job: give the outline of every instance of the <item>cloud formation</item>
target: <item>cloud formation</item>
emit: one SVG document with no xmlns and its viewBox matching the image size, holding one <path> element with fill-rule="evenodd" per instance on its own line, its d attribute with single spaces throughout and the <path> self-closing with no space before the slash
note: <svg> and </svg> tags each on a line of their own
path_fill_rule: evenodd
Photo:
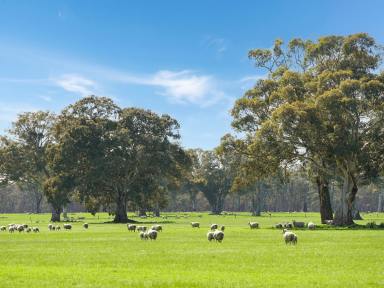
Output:
<svg viewBox="0 0 384 288">
<path fill-rule="evenodd" d="M 86 95 L 96 94 L 96 83 L 92 80 L 86 78 L 82 76 L 75 74 L 66 74 L 56 79 L 53 79 L 53 82 L 60 87 L 69 92 L 72 92 L 78 94 L 82 96 L 88 96 Z"/>
</svg>

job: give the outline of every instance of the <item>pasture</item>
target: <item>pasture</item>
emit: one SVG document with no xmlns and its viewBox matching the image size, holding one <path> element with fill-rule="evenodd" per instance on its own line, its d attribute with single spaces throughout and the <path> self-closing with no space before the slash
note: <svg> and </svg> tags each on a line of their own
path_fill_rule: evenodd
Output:
<svg viewBox="0 0 384 288">
<path fill-rule="evenodd" d="M 213 216 L 206 213 L 169 213 L 167 219 L 161 218 L 133 219 L 148 223 L 162 223 L 164 231 L 160 232 L 157 241 L 141 241 L 137 232 L 129 232 L 125 224 L 116 224 L 104 223 L 111 220 L 106 213 L 93 216 L 83 213 L 68 215 L 75 218 L 86 218 L 74 223 L 71 231 L 49 231 L 47 227 L 50 215 L 0 214 L 0 225 L 6 225 L 10 223 L 23 223 L 40 228 L 40 233 L 18 233 L 0 232 L 0 287 L 201 287 L 380 287 L 384 287 L 384 230 L 359 228 L 355 229 L 340 229 L 321 227 L 313 231 L 305 229 L 297 229 L 298 245 L 287 245 L 283 242 L 281 230 L 271 228 L 274 223 L 293 220 L 320 223 L 318 213 L 274 213 L 270 216 L 265 214 L 261 217 L 252 217 L 247 213 L 222 216 Z M 223 243 L 207 242 L 206 235 L 211 222 L 226 225 L 225 236 Z M 384 222 L 384 214 L 362 214 L 364 220 L 357 223 L 364 224 L 369 221 Z M 246 224 L 250 221 L 260 222 L 261 229 L 251 230 Z M 201 222 L 201 228 L 190 228 L 191 221 Z M 89 223 L 89 229 L 85 230 L 82 226 L 83 222 Z"/>
</svg>

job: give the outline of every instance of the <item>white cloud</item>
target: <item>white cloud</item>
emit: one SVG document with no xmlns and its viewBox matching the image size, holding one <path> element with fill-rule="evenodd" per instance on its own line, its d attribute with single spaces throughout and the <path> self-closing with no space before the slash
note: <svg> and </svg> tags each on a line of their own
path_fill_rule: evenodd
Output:
<svg viewBox="0 0 384 288">
<path fill-rule="evenodd" d="M 69 92 L 72 92 L 78 94 L 82 96 L 88 96 L 86 95 L 96 94 L 96 83 L 93 81 L 82 76 L 75 74 L 66 74 L 57 79 L 52 79 L 54 83 Z"/>
<path fill-rule="evenodd" d="M 206 36 L 203 42 L 203 43 L 208 47 L 215 49 L 218 54 L 220 54 L 224 53 L 227 49 L 228 45 L 227 41 L 223 38 L 221 38 L 210 36 Z"/>
</svg>

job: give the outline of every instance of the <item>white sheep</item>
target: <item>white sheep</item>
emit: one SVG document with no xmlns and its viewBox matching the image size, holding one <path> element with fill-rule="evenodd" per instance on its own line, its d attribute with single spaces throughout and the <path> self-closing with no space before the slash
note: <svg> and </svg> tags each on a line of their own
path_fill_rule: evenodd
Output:
<svg viewBox="0 0 384 288">
<path fill-rule="evenodd" d="M 29 233 L 33 230 L 29 227 L 27 227 L 26 230 L 27 233 Z"/>
<path fill-rule="evenodd" d="M 155 230 L 150 229 L 150 231 L 149 229 L 146 233 L 147 235 L 147 239 L 148 238 L 152 240 L 156 240 L 157 238 L 157 234 L 159 233 Z"/>
<path fill-rule="evenodd" d="M 23 225 L 19 225 L 18 224 L 17 229 L 19 232 L 23 232 L 24 230 L 24 226 Z"/>
<path fill-rule="evenodd" d="M 215 240 L 221 243 L 223 241 L 224 237 L 224 232 L 219 230 L 217 230 L 215 231 L 213 236 Z"/>
<path fill-rule="evenodd" d="M 127 227 L 128 231 L 134 231 L 135 233 L 136 229 L 136 225 L 132 224 L 127 224 Z"/>
<path fill-rule="evenodd" d="M 147 229 L 147 227 L 143 226 L 137 226 L 137 231 L 140 231 L 145 232 Z"/>
<path fill-rule="evenodd" d="M 286 244 L 295 244 L 293 245 L 297 244 L 297 240 L 298 238 L 296 234 L 288 230 L 284 229 L 283 230 L 283 238 Z"/>
<path fill-rule="evenodd" d="M 192 229 L 193 228 L 200 228 L 200 223 L 198 222 L 191 222 Z"/>
<path fill-rule="evenodd" d="M 154 230 L 159 232 L 162 231 L 162 226 L 160 225 L 153 225 L 151 228 L 151 230 Z"/>
<path fill-rule="evenodd" d="M 35 231 L 35 233 L 39 232 L 39 228 L 38 227 L 34 227 L 32 229 L 34 233 Z"/>
<path fill-rule="evenodd" d="M 259 223 L 255 222 L 249 222 L 248 225 L 249 225 L 251 229 L 255 229 L 259 228 Z"/>
<path fill-rule="evenodd" d="M 23 229 L 27 229 L 28 227 L 28 225 L 27 224 L 23 224 L 21 225 L 25 228 Z"/>
<path fill-rule="evenodd" d="M 15 227 L 13 226 L 9 226 L 8 229 L 9 232 L 12 233 L 15 231 Z"/>
<path fill-rule="evenodd" d="M 208 241 L 210 241 L 211 242 L 214 238 L 214 232 L 210 231 L 207 233 L 207 237 Z"/>
<path fill-rule="evenodd" d="M 307 225 L 308 229 L 313 230 L 317 227 L 316 226 L 313 222 L 309 222 Z"/>
<path fill-rule="evenodd" d="M 218 229 L 218 224 L 212 224 L 210 228 L 211 228 L 212 231 Z"/>
<path fill-rule="evenodd" d="M 140 239 L 143 240 L 147 240 L 148 238 L 148 236 L 146 232 L 143 231 L 142 230 L 139 234 Z"/>
<path fill-rule="evenodd" d="M 71 230 L 72 229 L 72 225 L 70 224 L 64 224 L 63 227 L 65 230 Z"/>
<path fill-rule="evenodd" d="M 0 229 L 0 231 L 6 231 L 6 226 L 1 226 Z"/>
</svg>

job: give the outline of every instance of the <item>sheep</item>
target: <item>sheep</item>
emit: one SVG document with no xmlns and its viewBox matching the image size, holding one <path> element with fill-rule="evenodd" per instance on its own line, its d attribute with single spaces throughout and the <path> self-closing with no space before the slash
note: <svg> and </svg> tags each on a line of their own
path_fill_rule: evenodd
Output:
<svg viewBox="0 0 384 288">
<path fill-rule="evenodd" d="M 158 232 L 162 231 L 162 226 L 160 225 L 153 225 L 151 228 L 151 230 L 154 230 Z"/>
<path fill-rule="evenodd" d="M 193 228 L 200 228 L 200 223 L 198 222 L 191 222 L 192 229 Z"/>
<path fill-rule="evenodd" d="M 286 229 L 283 229 L 283 238 L 286 244 L 291 244 L 296 245 L 297 243 L 297 235 L 294 233 Z"/>
<path fill-rule="evenodd" d="M 52 226 L 51 230 L 55 231 L 56 230 L 56 226 Z"/>
<path fill-rule="evenodd" d="M 207 233 L 207 237 L 208 241 L 210 241 L 211 242 L 214 238 L 214 232 L 210 231 Z"/>
<path fill-rule="evenodd" d="M 303 222 L 296 222 L 294 219 L 292 222 L 294 227 L 297 228 L 304 228 L 305 227 L 305 223 Z"/>
<path fill-rule="evenodd" d="M 143 226 L 137 226 L 137 231 L 140 231 L 145 232 L 147 229 L 147 227 Z"/>
<path fill-rule="evenodd" d="M 89 226 L 88 223 L 84 223 L 83 226 L 84 229 L 88 229 Z"/>
<path fill-rule="evenodd" d="M 13 226 L 9 226 L 8 229 L 9 233 L 13 233 L 15 231 L 15 227 Z"/>
<path fill-rule="evenodd" d="M 317 227 L 316 226 L 313 222 L 309 222 L 307 225 L 308 229 L 313 230 Z"/>
<path fill-rule="evenodd" d="M 17 229 L 19 232 L 19 233 L 24 231 L 24 226 L 23 225 L 19 225 L 18 224 Z"/>
<path fill-rule="evenodd" d="M 26 232 L 29 233 L 33 230 L 29 227 L 27 229 L 26 227 Z"/>
<path fill-rule="evenodd" d="M 51 230 L 52 230 L 53 225 L 52 224 L 48 224 L 48 229 Z"/>
<path fill-rule="evenodd" d="M 127 227 L 128 231 L 134 231 L 135 233 L 136 229 L 136 225 L 132 224 L 127 224 Z"/>
<path fill-rule="evenodd" d="M 154 230 L 150 229 L 150 230 L 146 232 L 148 238 L 152 240 L 156 240 L 158 232 L 156 231 L 158 230 Z"/>
<path fill-rule="evenodd" d="M 71 230 L 72 229 L 72 225 L 70 224 L 64 224 L 63 227 L 65 230 Z"/>
<path fill-rule="evenodd" d="M 139 234 L 140 239 L 143 240 L 147 240 L 148 238 L 148 236 L 146 232 L 143 231 L 142 230 Z"/>
<path fill-rule="evenodd" d="M 23 229 L 27 229 L 28 227 L 28 225 L 27 224 L 23 224 L 21 225 L 25 228 Z"/>
<path fill-rule="evenodd" d="M 1 226 L 0 229 L 0 231 L 6 231 L 6 226 Z"/>
<path fill-rule="evenodd" d="M 283 226 L 284 228 L 291 229 L 293 228 L 293 224 L 291 223 L 284 223 Z"/>
<path fill-rule="evenodd" d="M 61 230 L 61 228 L 58 224 L 55 228 L 57 231 Z"/>
<path fill-rule="evenodd" d="M 255 222 L 249 222 L 248 225 L 249 225 L 251 229 L 255 229 L 259 228 L 259 223 Z"/>
<path fill-rule="evenodd" d="M 40 232 L 38 227 L 34 227 L 32 228 L 33 232 L 38 233 L 36 232 Z"/>
<path fill-rule="evenodd" d="M 226 230 L 225 229 L 225 226 L 223 224 L 220 229 L 222 231 Z"/>
<path fill-rule="evenodd" d="M 212 231 L 218 229 L 218 224 L 212 224 L 210 228 L 211 230 Z"/>
<path fill-rule="evenodd" d="M 277 224 L 275 224 L 275 228 L 279 229 L 283 228 L 283 224 L 279 223 Z"/>
<path fill-rule="evenodd" d="M 216 230 L 213 235 L 214 239 L 217 241 L 221 243 L 224 238 L 224 232 L 219 230 Z"/>
</svg>

